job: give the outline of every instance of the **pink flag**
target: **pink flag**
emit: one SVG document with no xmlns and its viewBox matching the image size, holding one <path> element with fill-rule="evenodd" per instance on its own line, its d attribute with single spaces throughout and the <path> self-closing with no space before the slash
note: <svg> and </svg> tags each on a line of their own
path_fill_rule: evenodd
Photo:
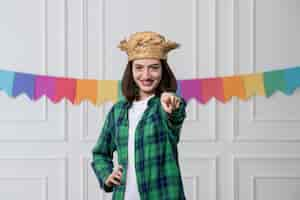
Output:
<svg viewBox="0 0 300 200">
<path fill-rule="evenodd" d="M 55 102 L 55 103 L 59 101 L 63 98 L 65 97 L 65 98 L 69 99 L 69 101 L 73 104 L 74 104 L 76 88 L 76 79 L 68 78 L 56 78 L 55 85 L 55 94 L 53 98 L 53 102 Z"/>
<path fill-rule="evenodd" d="M 211 97 L 214 97 L 220 101 L 224 102 L 224 96 L 223 91 L 222 78 L 204 78 L 206 79 L 201 79 L 201 87 L 202 101 L 205 103 L 209 101 Z"/>
</svg>

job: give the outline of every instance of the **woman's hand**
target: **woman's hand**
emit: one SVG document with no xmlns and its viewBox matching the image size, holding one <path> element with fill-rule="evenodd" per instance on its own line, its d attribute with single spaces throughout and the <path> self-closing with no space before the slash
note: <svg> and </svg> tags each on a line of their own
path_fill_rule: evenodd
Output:
<svg viewBox="0 0 300 200">
<path fill-rule="evenodd" d="M 180 98 L 175 95 L 174 93 L 170 92 L 163 92 L 161 95 L 161 96 L 160 100 L 163 108 L 167 113 L 171 114 L 173 111 L 174 110 L 178 108 L 180 103 Z"/>
<path fill-rule="evenodd" d="M 117 170 L 114 170 L 110 175 L 105 182 L 106 185 L 110 187 L 113 187 L 113 185 L 120 185 L 122 174 L 123 169 L 121 165 L 120 164 L 117 168 Z"/>
</svg>

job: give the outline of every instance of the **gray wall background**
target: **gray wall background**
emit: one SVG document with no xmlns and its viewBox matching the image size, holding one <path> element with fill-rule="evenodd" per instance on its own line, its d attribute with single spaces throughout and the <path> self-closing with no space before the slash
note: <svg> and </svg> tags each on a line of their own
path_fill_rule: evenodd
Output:
<svg viewBox="0 0 300 200">
<path fill-rule="evenodd" d="M 169 63 L 178 79 L 223 76 L 244 73 L 251 73 L 300 65 L 299 49 L 300 43 L 300 0 L 188 0 L 184 1 L 174 0 L 121 0 L 12 0 L 0 2 L 0 68 L 4 69 L 56 76 L 66 76 L 78 78 L 113 79 L 120 79 L 128 57 L 116 47 L 119 41 L 133 32 L 148 30 L 160 32 L 168 38 L 182 44 L 181 48 L 173 51 L 169 55 Z M 193 200 L 205 199 L 210 200 L 298 200 L 300 195 L 300 134 L 300 90 L 296 90 L 293 96 L 286 96 L 279 92 L 268 98 L 258 96 L 244 102 L 235 99 L 225 104 L 212 100 L 206 105 L 199 104 L 192 100 L 188 105 L 188 117 L 185 122 L 179 147 L 179 154 L 187 198 Z M 85 200 L 110 199 L 112 194 L 106 194 L 100 189 L 90 166 L 91 150 L 100 132 L 105 115 L 111 105 L 109 102 L 100 107 L 95 107 L 87 101 L 79 106 L 73 106 L 68 102 L 52 103 L 43 97 L 40 101 L 32 102 L 24 94 L 13 100 L 0 91 L 0 199 L 15 200 L 21 199 L 42 200 Z"/>
</svg>

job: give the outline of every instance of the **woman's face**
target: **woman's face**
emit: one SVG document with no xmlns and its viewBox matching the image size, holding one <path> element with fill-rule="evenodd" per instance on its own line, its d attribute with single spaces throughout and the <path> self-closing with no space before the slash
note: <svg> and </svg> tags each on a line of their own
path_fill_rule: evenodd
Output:
<svg viewBox="0 0 300 200">
<path fill-rule="evenodd" d="M 162 76 L 162 68 L 161 63 L 159 59 L 138 59 L 133 61 L 132 67 L 133 77 L 135 82 L 139 88 L 140 90 L 140 96 L 143 97 L 148 96 L 154 93 L 157 86 L 158 86 Z"/>
</svg>

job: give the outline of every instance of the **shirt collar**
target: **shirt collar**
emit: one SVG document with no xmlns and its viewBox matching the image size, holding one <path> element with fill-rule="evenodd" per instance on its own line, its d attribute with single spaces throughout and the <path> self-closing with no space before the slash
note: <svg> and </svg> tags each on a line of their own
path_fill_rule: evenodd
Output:
<svg viewBox="0 0 300 200">
<path fill-rule="evenodd" d="M 156 100 L 156 99 L 160 98 L 158 96 L 154 95 L 151 97 L 150 98 L 147 102 L 147 106 L 149 106 L 153 105 Z M 124 107 L 127 108 L 129 108 L 132 104 L 132 102 L 126 100 Z"/>
</svg>

